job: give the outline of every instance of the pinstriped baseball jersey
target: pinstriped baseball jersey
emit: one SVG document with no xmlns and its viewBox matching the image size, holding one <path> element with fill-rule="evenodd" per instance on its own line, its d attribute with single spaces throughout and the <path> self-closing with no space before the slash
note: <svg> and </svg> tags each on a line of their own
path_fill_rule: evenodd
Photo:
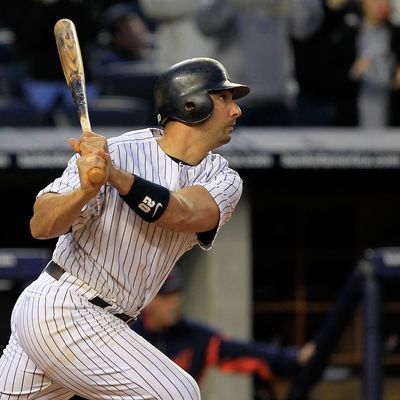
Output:
<svg viewBox="0 0 400 400">
<path fill-rule="evenodd" d="M 59 238 L 52 259 L 73 275 L 86 283 L 114 306 L 115 311 L 135 315 L 154 297 L 176 262 L 183 254 L 197 244 L 206 250 L 212 248 L 215 235 L 209 243 L 202 243 L 197 234 L 185 232 L 173 232 L 144 221 L 124 202 L 115 188 L 108 184 L 103 186 L 98 196 L 86 205 L 68 233 Z M 159 147 L 156 138 L 163 133 L 157 129 L 145 129 L 126 133 L 108 141 L 110 155 L 113 163 L 118 167 L 174 191 L 187 186 L 200 185 L 206 188 L 215 200 L 220 210 L 220 221 L 215 234 L 229 220 L 242 192 L 242 181 L 238 174 L 228 167 L 228 163 L 223 157 L 210 152 L 198 165 L 190 166 L 172 159 Z M 76 163 L 77 155 L 70 160 L 62 176 L 43 189 L 38 195 L 48 192 L 64 193 L 80 186 L 80 182 Z"/>
</svg>

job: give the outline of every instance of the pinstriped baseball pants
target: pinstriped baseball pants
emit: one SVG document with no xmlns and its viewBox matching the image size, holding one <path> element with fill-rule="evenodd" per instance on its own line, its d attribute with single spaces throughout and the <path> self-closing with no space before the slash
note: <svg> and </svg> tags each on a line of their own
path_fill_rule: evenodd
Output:
<svg viewBox="0 0 400 400">
<path fill-rule="evenodd" d="M 88 300 L 97 294 L 84 283 L 67 273 L 57 281 L 45 272 L 40 277 L 23 291 L 14 308 L 11 319 L 11 335 L 10 340 L 0 360 L 0 400 L 51 399 L 57 400 L 68 399 L 77 394 L 88 399 L 181 400 L 200 400 L 199 386 L 190 376 L 158 350 L 133 331 L 127 324 L 109 312 L 91 304 Z"/>
</svg>

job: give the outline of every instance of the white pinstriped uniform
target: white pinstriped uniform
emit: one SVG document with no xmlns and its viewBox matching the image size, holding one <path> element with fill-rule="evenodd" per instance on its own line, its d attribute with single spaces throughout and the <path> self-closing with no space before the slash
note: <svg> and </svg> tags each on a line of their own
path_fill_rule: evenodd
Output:
<svg viewBox="0 0 400 400">
<path fill-rule="evenodd" d="M 108 184 L 103 186 L 98 196 L 85 206 L 69 233 L 59 237 L 52 259 L 67 271 L 58 281 L 45 272 L 23 292 L 18 300 L 11 319 L 12 331 L 10 341 L 0 361 L 0 399 L 68 399 L 75 393 L 90 399 L 147 399 L 196 400 L 200 398 L 198 386 L 192 378 L 137 334 L 112 313 L 125 313 L 134 317 L 155 296 L 175 263 L 183 254 L 197 244 L 204 249 L 212 248 L 213 241 L 204 245 L 194 233 L 168 231 L 141 219 L 121 198 L 115 188 Z M 196 166 L 189 166 L 175 161 L 162 151 L 155 138 L 161 131 L 154 129 L 143 129 L 109 139 L 109 151 L 114 164 L 118 167 L 175 191 L 185 186 L 202 185 L 210 192 L 221 210 L 218 229 L 229 220 L 241 194 L 242 182 L 238 174 L 229 168 L 226 160 L 220 156 L 210 153 Z M 64 193 L 80 186 L 75 155 L 61 176 L 39 193 L 53 192 Z M 107 310 L 96 306 L 88 301 L 97 295 L 112 305 Z"/>
</svg>

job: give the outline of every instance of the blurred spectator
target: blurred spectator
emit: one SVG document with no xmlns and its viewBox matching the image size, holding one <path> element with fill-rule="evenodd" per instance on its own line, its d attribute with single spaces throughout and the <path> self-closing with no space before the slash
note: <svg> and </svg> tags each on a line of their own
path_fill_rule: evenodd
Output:
<svg viewBox="0 0 400 400">
<path fill-rule="evenodd" d="M 226 65 L 232 78 L 242 80 L 252 87 L 252 94 L 240 104 L 245 109 L 240 124 L 245 125 L 267 125 L 282 126 L 291 124 L 291 111 L 295 103 L 297 92 L 297 86 L 294 76 L 294 68 L 291 44 L 291 36 L 303 40 L 316 31 L 323 19 L 322 5 L 320 0 L 260 0 L 256 1 L 240 0 L 210 0 L 198 11 L 197 20 L 200 28 L 203 33 L 212 37 L 217 41 L 217 46 L 213 55 Z"/>
<path fill-rule="evenodd" d="M 108 8 L 101 17 L 102 27 L 98 35 L 95 49 L 91 57 L 91 69 L 100 95 L 110 96 L 119 101 L 136 103 L 136 114 L 144 116 L 141 110 L 145 108 L 149 111 L 145 113 L 148 117 L 139 119 L 137 124 L 154 124 L 155 120 L 153 91 L 155 82 L 159 74 L 155 61 L 154 35 L 148 25 L 147 21 L 142 15 L 140 6 L 134 2 L 119 2 Z"/>
<path fill-rule="evenodd" d="M 138 0 L 145 16 L 153 20 L 156 26 L 156 44 L 157 54 L 156 56 L 158 68 L 162 70 L 178 62 L 188 58 L 206 56 L 210 56 L 213 52 L 214 41 L 201 33 L 198 28 L 195 19 L 196 12 L 204 0 Z"/>
<path fill-rule="evenodd" d="M 154 49 L 153 36 L 145 22 L 138 12 L 136 7 L 128 3 L 118 3 L 106 10 L 102 18 L 104 28 L 99 36 L 98 45 L 94 51 L 91 62 L 91 68 L 93 73 L 96 78 L 102 77 L 104 70 L 104 66 L 115 63 L 129 62 L 133 63 L 138 62 L 154 63 L 153 53 Z"/>
<path fill-rule="evenodd" d="M 364 127 L 382 127 L 390 124 L 390 103 L 392 91 L 400 89 L 400 28 L 389 21 L 390 0 L 361 0 L 361 20 L 357 31 L 356 44 L 356 57 L 350 71 L 351 78 L 359 82 L 359 86 L 357 102 L 358 114 L 358 125 Z"/>
<path fill-rule="evenodd" d="M 321 26 L 312 36 L 305 40 L 294 40 L 295 64 L 296 78 L 299 85 L 299 92 L 294 117 L 294 125 L 299 126 L 353 126 L 357 124 L 356 100 L 357 92 L 357 83 L 349 79 L 349 71 L 354 61 L 354 40 L 349 41 L 349 36 L 353 36 L 354 27 L 359 19 L 359 9 L 357 0 L 322 0 L 324 7 L 324 20 Z"/>
<path fill-rule="evenodd" d="M 325 20 L 320 30 L 306 42 L 295 42 L 297 79 L 301 88 L 296 116 L 298 125 L 321 125 L 375 127 L 381 127 L 396 124 L 397 112 L 393 112 L 398 106 L 400 82 L 399 66 L 400 48 L 400 28 L 390 21 L 390 0 L 325 0 Z M 318 54 L 313 63 L 309 62 L 311 56 Z"/>
</svg>

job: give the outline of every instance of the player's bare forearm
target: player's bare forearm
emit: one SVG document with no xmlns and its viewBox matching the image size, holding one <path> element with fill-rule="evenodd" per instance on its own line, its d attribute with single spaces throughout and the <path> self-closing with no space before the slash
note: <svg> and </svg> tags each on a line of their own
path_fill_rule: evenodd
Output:
<svg viewBox="0 0 400 400">
<path fill-rule="evenodd" d="M 30 221 L 30 227 L 32 236 L 37 239 L 48 239 L 60 236 L 68 232 L 73 223 L 79 215 L 84 205 L 94 196 L 90 192 L 86 192 L 80 188 L 62 194 L 54 193 L 47 193 L 39 197 L 36 201 L 33 208 L 34 213 Z"/>
<path fill-rule="evenodd" d="M 171 196 L 166 210 L 155 224 L 166 229 L 181 232 L 205 232 L 215 228 L 218 224 L 219 220 L 219 208 L 210 194 L 203 186 L 192 186 L 186 187 L 175 192 L 171 192 Z"/>
<path fill-rule="evenodd" d="M 83 207 L 86 203 L 97 195 L 102 185 L 105 184 L 109 176 L 109 172 L 111 163 L 107 155 L 103 149 L 96 149 L 94 148 L 86 154 L 77 158 L 76 163 L 78 170 L 80 183 L 80 187 L 69 192 L 60 194 L 52 193 L 47 193 L 39 197 L 34 204 L 34 214 L 30 222 L 31 233 L 33 237 L 40 239 L 47 239 L 60 236 L 68 232 L 73 223 L 80 213 Z M 97 168 L 102 171 L 102 181 L 95 183 L 91 181 L 88 172 L 93 168 Z"/>
<path fill-rule="evenodd" d="M 181 232 L 205 232 L 217 227 L 219 220 L 219 209 L 213 198 L 205 188 L 201 186 L 191 186 L 170 193 L 169 201 L 164 213 L 154 223 L 159 226 L 166 229 Z M 132 190 L 135 190 L 135 176 L 112 165 L 109 174 L 108 182 L 116 188 L 121 195 L 125 195 Z"/>
<path fill-rule="evenodd" d="M 130 173 L 126 172 L 111 164 L 108 182 L 117 189 L 120 194 L 123 195 L 127 194 L 131 189 L 134 182 L 134 176 Z"/>
</svg>

